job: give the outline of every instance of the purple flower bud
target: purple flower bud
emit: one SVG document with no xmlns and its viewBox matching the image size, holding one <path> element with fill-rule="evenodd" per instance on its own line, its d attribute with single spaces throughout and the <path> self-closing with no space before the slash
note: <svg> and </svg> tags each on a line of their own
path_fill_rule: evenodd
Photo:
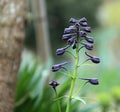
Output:
<svg viewBox="0 0 120 112">
<path fill-rule="evenodd" d="M 68 44 L 72 45 L 72 48 L 75 49 L 76 47 L 76 42 L 75 37 L 71 37 L 73 38 L 68 39 L 67 43 L 68 41 Z"/>
<path fill-rule="evenodd" d="M 87 19 L 84 17 L 80 19 L 79 22 L 87 22 Z"/>
<path fill-rule="evenodd" d="M 81 37 L 86 37 L 87 33 L 86 35 L 86 32 L 82 31 L 79 31 L 80 38 Z"/>
<path fill-rule="evenodd" d="M 70 26 L 69 28 L 65 28 L 64 31 L 64 33 L 71 33 L 76 31 L 76 30 L 75 26 Z"/>
<path fill-rule="evenodd" d="M 94 41 L 93 37 L 91 37 L 85 36 L 85 40 L 90 43 L 94 43 Z"/>
<path fill-rule="evenodd" d="M 76 19 L 72 18 L 70 18 L 69 22 L 72 23 L 76 23 L 78 21 Z"/>
<path fill-rule="evenodd" d="M 64 33 L 71 33 L 71 29 L 69 28 L 65 28 L 64 31 Z"/>
<path fill-rule="evenodd" d="M 56 52 L 57 55 L 63 55 L 64 54 L 66 50 L 69 46 L 65 46 L 67 47 L 57 49 Z"/>
<path fill-rule="evenodd" d="M 98 57 L 94 57 L 90 59 L 92 62 L 98 64 L 96 63 L 100 63 L 100 59 Z"/>
<path fill-rule="evenodd" d="M 92 56 L 88 54 L 85 52 L 85 54 L 89 57 L 91 58 L 87 59 L 93 61 L 91 62 L 98 64 L 96 63 L 100 63 L 100 59 L 98 57 L 94 56 Z"/>
<path fill-rule="evenodd" d="M 62 37 L 63 40 L 69 40 L 67 39 L 71 38 L 77 34 L 64 34 Z"/>
<path fill-rule="evenodd" d="M 86 27 L 88 25 L 87 22 L 80 22 L 80 25 L 84 27 Z"/>
<path fill-rule="evenodd" d="M 57 64 L 52 66 L 52 71 L 55 72 L 59 70 L 64 67 L 64 65 L 68 64 L 68 62 L 62 62 L 64 63 Z"/>
<path fill-rule="evenodd" d="M 91 27 L 83 27 L 82 30 L 87 31 L 85 32 L 91 33 Z"/>
<path fill-rule="evenodd" d="M 82 43 L 87 50 L 93 50 L 93 45 L 91 44 L 86 43 Z"/>
<path fill-rule="evenodd" d="M 74 43 L 75 39 L 75 37 L 71 37 L 73 38 L 68 39 L 67 43 L 68 41 L 68 44 L 72 45 Z"/>
<path fill-rule="evenodd" d="M 66 49 L 64 48 L 60 48 L 56 50 L 56 54 L 59 55 L 63 55 L 64 54 Z"/>
<path fill-rule="evenodd" d="M 59 70 L 60 69 L 62 68 L 58 65 L 53 65 L 52 67 L 52 71 L 55 72 Z"/>
<path fill-rule="evenodd" d="M 76 28 L 79 28 L 80 26 L 79 22 L 76 22 L 75 24 Z"/>
<path fill-rule="evenodd" d="M 94 85 L 98 85 L 99 83 L 98 79 L 96 78 L 93 78 L 89 79 L 89 82 Z"/>
<path fill-rule="evenodd" d="M 50 81 L 49 84 L 51 86 L 55 89 L 59 84 L 59 83 L 53 80 L 54 81 Z"/>
<path fill-rule="evenodd" d="M 96 78 L 79 78 L 82 80 L 87 80 L 90 84 L 94 85 L 98 85 L 99 83 L 98 79 Z"/>
</svg>

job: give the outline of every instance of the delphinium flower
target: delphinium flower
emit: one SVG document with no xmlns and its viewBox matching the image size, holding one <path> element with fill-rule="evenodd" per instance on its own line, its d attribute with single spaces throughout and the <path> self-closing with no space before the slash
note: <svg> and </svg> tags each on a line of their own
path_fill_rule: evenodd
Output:
<svg viewBox="0 0 120 112">
<path fill-rule="evenodd" d="M 75 85 L 75 80 L 76 82 L 78 69 L 80 67 L 79 64 L 80 63 L 79 60 L 79 54 L 81 53 L 79 53 L 82 48 L 84 48 L 89 51 L 93 50 L 93 47 L 94 41 L 93 37 L 91 37 L 87 34 L 91 33 L 91 28 L 92 27 L 88 26 L 87 19 L 84 17 L 78 20 L 73 18 L 70 18 L 69 22 L 72 24 L 68 27 L 64 29 L 64 32 L 62 36 L 62 40 L 65 41 L 66 41 L 66 46 L 61 48 L 58 48 L 56 51 L 56 55 L 60 56 L 64 54 L 68 51 L 69 47 L 70 47 L 74 50 L 75 54 L 69 53 L 75 57 L 75 62 L 74 69 L 72 73 L 70 72 L 71 81 L 67 104 L 66 108 L 66 112 L 70 112 L 70 106 L 74 89 Z M 89 61 L 90 60 L 92 62 L 96 64 L 100 63 L 100 59 L 98 57 L 94 56 L 93 56 L 89 54 L 85 51 L 85 55 L 88 57 L 85 62 Z M 62 62 L 64 63 L 57 64 L 52 66 L 52 71 L 55 72 L 56 72 L 62 69 L 63 68 L 65 68 L 65 65 L 69 63 L 67 62 Z M 93 85 L 98 85 L 99 83 L 98 79 L 96 78 L 80 78 L 81 80 L 85 80 L 86 82 L 84 83 L 89 83 Z M 53 81 L 49 83 L 54 89 L 59 85 L 57 82 Z"/>
</svg>

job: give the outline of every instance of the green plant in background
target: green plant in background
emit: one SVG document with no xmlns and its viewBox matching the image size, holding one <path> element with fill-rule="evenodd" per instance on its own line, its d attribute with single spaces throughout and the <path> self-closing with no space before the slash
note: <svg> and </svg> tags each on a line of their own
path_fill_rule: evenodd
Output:
<svg viewBox="0 0 120 112">
<path fill-rule="evenodd" d="M 22 62 L 19 73 L 18 82 L 16 92 L 16 103 L 15 112 L 37 112 L 42 110 L 42 112 L 45 107 L 44 108 L 45 99 L 45 95 L 47 98 L 48 94 L 45 92 L 47 88 L 45 88 L 46 86 L 46 82 L 48 79 L 49 71 L 49 67 L 51 63 L 49 62 L 44 65 L 40 65 L 39 61 L 32 56 L 27 56 Z M 48 107 L 49 106 L 49 102 L 45 102 L 48 103 Z M 41 103 L 42 102 L 44 103 Z"/>
<path fill-rule="evenodd" d="M 79 67 L 80 67 L 86 62 L 90 60 L 91 61 L 96 64 L 100 63 L 100 59 L 98 57 L 89 55 L 86 51 L 85 54 L 88 58 L 83 62 L 81 63 L 79 62 L 80 58 L 80 52 L 82 48 L 86 48 L 88 50 L 93 50 L 93 46 L 94 40 L 93 38 L 87 35 L 87 33 L 91 33 L 91 27 L 89 27 L 87 23 L 87 19 L 84 17 L 78 20 L 77 20 L 73 18 L 72 17 L 69 21 L 72 25 L 67 28 L 65 28 L 64 33 L 62 39 L 66 41 L 67 41 L 67 46 L 62 48 L 60 48 L 56 50 L 56 54 L 59 56 L 63 55 L 66 51 L 67 52 L 72 56 L 73 56 L 75 60 L 75 64 L 73 68 L 73 72 L 69 70 L 66 68 L 65 67 L 68 63 L 69 62 L 65 62 L 58 64 L 52 66 L 52 71 L 55 72 L 60 71 L 58 70 L 64 69 L 67 73 L 70 78 L 70 87 L 68 96 L 61 96 L 59 97 L 57 93 L 56 88 L 59 84 L 57 81 L 50 81 L 49 84 L 54 89 L 56 96 L 56 100 L 59 112 L 63 112 L 62 111 L 59 100 L 62 98 L 67 97 L 68 97 L 66 109 L 66 112 L 70 112 L 71 102 L 72 99 L 77 99 L 83 102 L 85 101 L 79 97 L 77 97 L 79 94 L 81 90 L 81 88 L 74 94 L 75 83 L 77 79 L 85 80 L 85 82 L 83 86 L 88 83 L 92 84 L 93 85 L 98 85 L 99 83 L 98 79 L 96 78 L 81 78 L 78 72 Z M 74 51 L 74 54 L 69 51 L 68 50 L 69 46 L 70 48 L 71 46 Z"/>
<path fill-rule="evenodd" d="M 102 109 L 102 112 L 108 112 L 111 105 L 111 99 L 110 95 L 109 95 L 106 93 L 100 93 L 98 96 L 98 101 Z"/>
<path fill-rule="evenodd" d="M 116 86 L 112 88 L 111 93 L 114 99 L 117 103 L 120 103 L 120 87 L 118 86 Z"/>
<path fill-rule="evenodd" d="M 99 111 L 102 112 L 119 112 L 120 110 L 120 87 L 118 86 L 113 86 L 110 91 L 111 92 L 106 93 L 108 92 L 100 92 L 98 95 L 98 105 L 101 105 L 99 107 Z"/>
<path fill-rule="evenodd" d="M 49 71 L 50 69 L 51 61 L 50 61 L 45 64 L 44 65 L 40 63 L 40 62 L 36 57 L 31 54 L 26 56 L 28 57 L 26 58 L 24 57 L 22 61 L 21 66 L 19 72 L 18 81 L 16 89 L 16 93 L 15 112 L 50 112 L 57 112 L 56 104 L 52 103 L 51 104 L 52 99 L 49 100 L 48 100 L 50 97 L 53 98 L 54 96 L 51 90 L 48 86 L 48 82 L 50 71 Z M 67 83 L 63 85 L 60 89 L 59 95 L 60 94 L 64 94 L 66 92 L 66 88 L 67 88 L 69 84 L 69 80 L 65 79 Z M 74 107 L 77 107 L 77 103 L 75 101 Z M 64 107 L 64 102 L 62 102 L 61 103 Z M 76 111 L 75 108 L 74 110 Z"/>
<path fill-rule="evenodd" d="M 112 88 L 111 92 L 112 98 L 113 96 L 114 101 L 113 101 L 115 105 L 114 107 L 116 111 L 117 112 L 119 112 L 120 110 L 120 86 L 116 86 Z"/>
</svg>

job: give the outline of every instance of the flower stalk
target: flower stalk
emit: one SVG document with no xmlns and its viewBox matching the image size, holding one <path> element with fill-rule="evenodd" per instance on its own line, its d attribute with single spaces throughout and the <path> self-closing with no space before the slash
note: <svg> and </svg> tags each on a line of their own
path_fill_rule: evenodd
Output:
<svg viewBox="0 0 120 112">
<path fill-rule="evenodd" d="M 49 84 L 53 89 L 55 93 L 56 98 L 58 98 L 58 97 L 57 93 L 56 88 L 59 84 L 59 83 L 53 80 L 54 81 L 50 81 Z M 57 100 L 57 102 L 58 112 L 62 112 L 61 109 L 59 100 Z"/>
<path fill-rule="evenodd" d="M 66 112 L 70 112 L 70 106 L 73 92 L 75 84 L 77 74 L 79 61 L 79 52 L 78 48 L 79 49 L 77 44 L 76 53 L 76 59 L 75 68 L 72 76 L 71 77 L 71 81 L 72 79 L 70 89 L 69 96 L 66 109 Z"/>
<path fill-rule="evenodd" d="M 73 98 L 73 94 L 75 86 L 75 84 L 77 77 L 78 68 L 81 67 L 79 63 L 79 54 L 80 50 L 84 47 L 87 50 L 93 50 L 93 46 L 94 40 L 92 37 L 87 36 L 88 33 L 91 33 L 91 27 L 89 27 L 87 23 L 87 19 L 84 17 L 78 20 L 72 18 L 68 21 L 73 25 L 71 25 L 67 28 L 65 28 L 64 33 L 62 37 L 62 40 L 66 41 L 67 45 L 66 47 L 60 48 L 56 50 L 56 55 L 60 56 L 66 53 L 67 52 L 72 56 L 75 58 L 75 63 L 73 72 L 72 72 L 65 68 L 66 64 L 70 64 L 67 62 L 65 62 L 58 64 L 52 66 L 52 71 L 55 72 L 59 71 L 59 70 L 63 69 L 68 72 L 68 75 L 71 79 L 70 86 L 69 90 L 67 103 L 65 112 L 70 112 L 71 106 L 71 101 Z M 96 64 L 100 63 L 100 59 L 98 57 L 94 56 L 91 55 L 86 52 L 85 53 L 86 57 L 87 55 L 87 59 L 82 63 L 84 63 L 90 60 L 92 62 Z M 86 81 L 85 82 L 85 84 L 89 83 L 93 85 L 98 85 L 99 83 L 98 79 L 96 78 L 81 78 L 81 77 L 78 79 Z M 53 81 L 48 84 L 52 86 L 56 93 L 56 97 L 58 97 L 57 94 L 56 87 L 60 84 L 55 81 Z M 59 112 L 61 112 L 60 103 L 58 99 L 57 104 Z M 68 49 L 69 47 L 73 47 L 72 48 L 75 52 L 75 54 L 71 53 Z M 78 88 L 78 90 L 82 90 L 80 89 Z"/>
<path fill-rule="evenodd" d="M 57 102 L 58 112 L 62 112 L 60 104 L 60 101 L 58 99 Z M 57 91 L 55 91 L 56 97 L 57 98 L 58 98 Z"/>
</svg>

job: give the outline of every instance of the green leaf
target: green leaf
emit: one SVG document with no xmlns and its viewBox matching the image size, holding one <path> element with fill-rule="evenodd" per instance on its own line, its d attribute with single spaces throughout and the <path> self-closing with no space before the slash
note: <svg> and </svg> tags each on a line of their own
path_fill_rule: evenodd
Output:
<svg viewBox="0 0 120 112">
<path fill-rule="evenodd" d="M 73 97 L 71 98 L 79 101 L 80 101 L 84 104 L 86 104 L 86 103 L 82 98 L 78 97 Z"/>
</svg>

